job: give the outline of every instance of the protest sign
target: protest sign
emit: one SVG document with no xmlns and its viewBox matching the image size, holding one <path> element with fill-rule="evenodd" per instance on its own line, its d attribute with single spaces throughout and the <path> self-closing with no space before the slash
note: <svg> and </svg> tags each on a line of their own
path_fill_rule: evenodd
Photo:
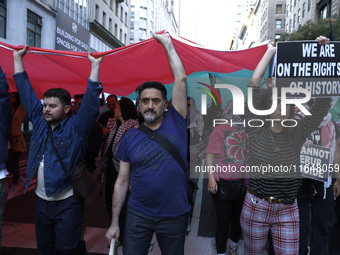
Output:
<svg viewBox="0 0 340 255">
<path fill-rule="evenodd" d="M 328 180 L 329 174 L 332 170 L 332 166 L 330 164 L 330 149 L 328 148 L 317 145 L 314 145 L 309 147 L 303 146 L 300 153 L 300 167 L 303 177 L 309 178 L 317 180 L 326 182 Z"/>
<path fill-rule="evenodd" d="M 304 88 L 310 91 L 312 97 L 327 97 L 340 95 L 340 43 L 338 42 L 333 42 L 324 45 L 320 45 L 315 41 L 301 41 L 299 42 L 277 42 L 277 49 L 276 74 L 276 86 L 279 88 L 285 87 L 292 88 Z M 299 97 L 303 97 L 302 93 L 292 93 L 292 96 Z"/>
</svg>

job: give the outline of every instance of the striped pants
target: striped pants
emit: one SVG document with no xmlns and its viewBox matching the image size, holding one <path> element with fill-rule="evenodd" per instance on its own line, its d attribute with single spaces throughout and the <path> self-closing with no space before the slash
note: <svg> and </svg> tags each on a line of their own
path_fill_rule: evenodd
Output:
<svg viewBox="0 0 340 255">
<path fill-rule="evenodd" d="M 242 210 L 240 220 L 244 242 L 244 255 L 253 254 L 263 254 L 267 242 L 268 232 L 271 231 L 271 233 L 275 254 L 280 255 L 297 255 L 299 251 L 299 216 L 297 202 L 293 204 L 273 203 L 271 204 L 265 200 L 257 197 L 248 192 L 245 199 Z"/>
</svg>

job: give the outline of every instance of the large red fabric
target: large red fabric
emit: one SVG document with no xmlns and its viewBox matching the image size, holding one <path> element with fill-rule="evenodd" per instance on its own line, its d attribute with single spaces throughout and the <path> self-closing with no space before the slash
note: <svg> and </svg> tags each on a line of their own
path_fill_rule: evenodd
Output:
<svg viewBox="0 0 340 255">
<path fill-rule="evenodd" d="M 140 84 L 146 81 L 159 81 L 165 84 L 169 84 L 173 82 L 173 78 L 164 49 L 154 38 L 153 38 L 134 44 L 105 52 L 100 52 L 92 53 L 96 56 L 103 56 L 103 61 L 101 67 L 100 76 L 105 92 L 123 96 L 131 94 Z M 72 95 L 85 92 L 87 82 L 90 72 L 90 63 L 85 52 L 79 52 L 61 51 L 29 47 L 28 52 L 24 58 L 24 64 L 33 87 L 40 99 L 44 91 L 51 88 L 60 87 L 67 89 Z M 195 45 L 184 39 L 176 38 L 172 37 L 173 43 L 179 55 L 183 62 L 187 75 L 201 71 L 224 73 L 229 73 L 245 69 L 253 71 L 266 50 L 266 46 L 264 45 L 241 51 L 216 51 L 208 49 Z M 13 46 L 0 42 L 0 64 L 6 75 L 11 87 L 11 91 L 15 90 L 15 85 L 13 79 L 14 68 L 13 59 L 13 50 L 23 48 L 23 46 Z"/>
</svg>

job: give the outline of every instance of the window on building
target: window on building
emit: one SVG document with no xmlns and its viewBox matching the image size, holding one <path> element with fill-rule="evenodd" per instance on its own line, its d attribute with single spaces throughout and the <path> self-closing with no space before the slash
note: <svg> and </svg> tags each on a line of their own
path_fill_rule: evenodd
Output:
<svg viewBox="0 0 340 255">
<path fill-rule="evenodd" d="M 281 29 L 282 27 L 282 20 L 280 19 L 276 19 L 276 24 L 275 22 L 276 26 L 275 24 L 276 29 Z"/>
<path fill-rule="evenodd" d="M 96 3 L 95 10 L 95 20 L 98 20 L 99 18 L 99 7 Z"/>
<path fill-rule="evenodd" d="M 288 12 L 289 8 L 289 3 L 286 7 L 286 16 L 290 15 L 289 14 L 289 10 Z"/>
<path fill-rule="evenodd" d="M 125 20 L 124 21 L 126 26 L 128 24 L 127 17 L 127 12 L 125 12 Z"/>
<path fill-rule="evenodd" d="M 301 22 L 301 9 L 298 10 L 298 14 L 297 23 L 300 24 Z"/>
<path fill-rule="evenodd" d="M 325 19 L 329 16 L 328 13 L 328 7 L 327 5 L 325 6 L 324 7 L 319 9 L 319 16 L 321 19 Z"/>
<path fill-rule="evenodd" d="M 294 0 L 294 7 L 296 7 L 296 2 L 298 1 Z"/>
<path fill-rule="evenodd" d="M 106 14 L 107 13 L 103 12 L 103 22 L 102 23 L 105 28 L 106 26 Z"/>
<path fill-rule="evenodd" d="M 305 16 L 306 7 L 306 3 L 303 3 L 302 16 L 303 19 Z"/>
<path fill-rule="evenodd" d="M 292 0 L 290 0 L 290 12 L 292 12 Z"/>
<path fill-rule="evenodd" d="M 114 34 L 117 39 L 118 36 L 118 26 L 119 25 L 115 24 L 115 29 Z"/>
<path fill-rule="evenodd" d="M 296 25 L 296 13 L 293 17 L 293 29 L 295 29 Z"/>
<path fill-rule="evenodd" d="M 308 0 L 308 12 L 310 12 L 311 8 L 311 0 Z"/>
<path fill-rule="evenodd" d="M 145 7 L 141 6 L 140 9 L 140 16 L 145 17 L 147 17 L 147 7 Z"/>
<path fill-rule="evenodd" d="M 119 39 L 122 43 L 123 42 L 122 39 L 123 39 L 122 36 L 122 29 L 120 29 L 120 34 Z"/>
<path fill-rule="evenodd" d="M 144 40 L 147 39 L 147 30 L 145 28 L 141 28 L 139 29 L 140 35 L 140 39 Z"/>
<path fill-rule="evenodd" d="M 65 1 L 65 13 L 70 16 L 70 2 L 69 1 Z"/>
<path fill-rule="evenodd" d="M 127 34 L 125 32 L 124 37 L 124 43 L 126 46 L 127 42 Z"/>
<path fill-rule="evenodd" d="M 64 10 L 64 1 L 62 0 L 63 1 L 58 1 L 59 3 L 59 10 L 60 8 L 63 12 Z"/>
<path fill-rule="evenodd" d="M 289 33 L 292 32 L 292 20 L 290 18 L 289 25 Z"/>
<path fill-rule="evenodd" d="M 5 38 L 6 38 L 6 31 L 7 17 L 6 12 L 7 14 L 7 4 L 6 0 L 0 0 L 0 37 Z"/>
<path fill-rule="evenodd" d="M 276 42 L 280 39 L 281 35 L 282 34 L 275 34 L 275 42 Z"/>
<path fill-rule="evenodd" d="M 110 9 L 113 10 L 114 6 L 114 0 L 110 0 Z"/>
<path fill-rule="evenodd" d="M 29 10 L 27 10 L 27 45 L 35 47 L 41 47 L 41 36 L 42 22 L 42 18 L 33 12 Z"/>
<path fill-rule="evenodd" d="M 145 28 L 146 30 L 147 26 L 147 18 L 142 17 L 140 18 L 139 27 L 141 28 Z"/>
<path fill-rule="evenodd" d="M 112 33 L 113 32 L 112 29 L 112 20 L 113 19 L 109 18 L 109 32 Z"/>
<path fill-rule="evenodd" d="M 282 12 L 283 10 L 282 9 L 282 5 L 276 5 L 276 14 L 280 14 L 284 13 Z"/>
<path fill-rule="evenodd" d="M 118 18 L 119 12 L 118 14 L 119 10 L 119 1 L 116 0 L 116 6 L 115 13 Z"/>
<path fill-rule="evenodd" d="M 122 22 L 123 20 L 123 7 L 121 7 L 120 14 L 120 18 Z"/>
</svg>

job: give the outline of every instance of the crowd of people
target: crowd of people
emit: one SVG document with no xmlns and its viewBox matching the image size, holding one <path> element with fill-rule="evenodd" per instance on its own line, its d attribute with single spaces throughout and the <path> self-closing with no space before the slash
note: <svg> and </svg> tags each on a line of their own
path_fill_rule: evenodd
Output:
<svg viewBox="0 0 340 255">
<path fill-rule="evenodd" d="M 292 171 L 300 166 L 300 148 L 316 143 L 330 149 L 330 164 L 340 164 L 339 141 L 339 128 L 328 112 L 332 103 L 329 98 L 318 98 L 310 103 L 311 116 L 301 116 L 294 127 L 284 127 L 280 121 L 297 118 L 295 108 L 287 104 L 286 114 L 282 114 L 280 102 L 274 112 L 267 116 L 257 116 L 248 109 L 245 116 L 233 115 L 233 100 L 222 109 L 211 109 L 215 116 L 230 120 L 237 125 L 223 124 L 212 129 L 210 125 L 204 125 L 205 121 L 195 104 L 195 100 L 187 96 L 186 71 L 168 33 L 154 35 L 155 39 L 163 46 L 174 78 L 171 102 L 167 98 L 167 91 L 162 83 L 154 81 L 145 82 L 136 89 L 138 107 L 128 98 L 111 95 L 106 98 L 107 111 L 103 111 L 99 96 L 104 88 L 99 80 L 102 57 L 96 59 L 89 53 L 88 58 L 92 66 L 85 94 L 74 95 L 73 106 L 70 93 L 62 88 L 49 89 L 43 95 L 42 106 L 31 85 L 23 63 L 27 47 L 13 53 L 15 74 L 13 76 L 18 92 L 8 93 L 9 87 L 5 76 L 0 67 L 0 115 L 2 119 L 0 127 L 0 229 L 8 190 L 6 182 L 7 169 L 14 176 L 9 196 L 28 188 L 33 178 L 37 179 L 35 193 L 37 197 L 35 222 L 37 246 L 40 254 L 87 254 L 84 238 L 89 209 L 92 203 L 92 194 L 84 198 L 76 198 L 71 180 L 63 172 L 63 163 L 68 171 L 85 159 L 89 172 L 94 173 L 98 156 L 103 160 L 102 174 L 105 178 L 105 205 L 111 224 L 106 233 L 108 241 L 115 239 L 117 245 L 121 244 L 125 255 L 147 254 L 154 232 L 162 254 L 183 255 L 186 232 L 190 229 L 197 179 L 190 175 L 192 164 L 202 164 L 202 158 L 193 154 L 191 150 L 197 145 L 207 143 L 204 162 L 207 167 L 220 166 L 231 166 L 238 171 L 226 172 L 210 171 L 208 186 L 215 208 L 216 227 L 215 234 L 217 255 L 228 254 L 238 254 L 238 242 L 242 236 L 244 243 L 244 254 L 261 254 L 267 249 L 269 254 L 307 254 L 310 245 L 310 254 L 332 254 L 334 243 L 332 233 L 339 233 L 336 223 L 335 198 L 340 195 L 340 176 L 334 175 L 322 182 L 301 177 L 301 171 Z M 266 51 L 253 73 L 248 86 L 252 88 L 254 108 L 264 110 L 271 108 L 273 91 L 269 82 L 266 89 L 260 88 L 266 69 L 276 50 L 274 43 L 269 43 Z M 19 174 L 19 159 L 27 147 L 20 127 L 26 116 L 31 120 L 33 128 L 27 163 L 26 180 Z M 290 172 L 252 172 L 245 174 L 238 169 L 247 166 L 294 166 Z M 245 127 L 239 124 L 250 119 L 263 119 L 276 120 L 260 127 L 252 126 Z M 319 44 L 329 43 L 329 39 L 321 36 L 316 39 Z M 314 139 L 316 130 L 321 139 Z M 55 150 L 62 156 L 62 165 Z"/>
</svg>

